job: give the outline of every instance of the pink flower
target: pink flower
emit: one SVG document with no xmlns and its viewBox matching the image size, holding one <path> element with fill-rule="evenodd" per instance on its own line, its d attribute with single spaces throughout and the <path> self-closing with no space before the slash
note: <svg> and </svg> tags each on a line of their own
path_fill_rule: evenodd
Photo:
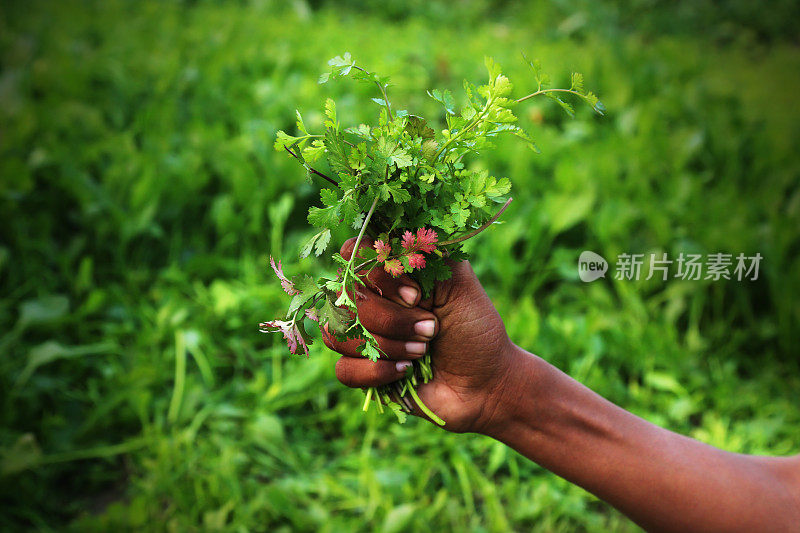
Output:
<svg viewBox="0 0 800 533">
<path fill-rule="evenodd" d="M 414 235 L 409 231 L 405 231 L 405 232 L 402 238 L 402 245 L 405 251 L 413 251 L 414 245 Z"/>
<path fill-rule="evenodd" d="M 259 330 L 263 333 L 275 332 L 280 331 L 283 335 L 289 349 L 292 354 L 297 354 L 299 346 L 308 358 L 309 354 L 307 345 L 303 337 L 293 321 L 289 321 L 273 320 L 274 321 L 264 322 L 259 324 Z"/>
<path fill-rule="evenodd" d="M 377 261 L 380 262 L 386 261 L 386 260 L 391 253 L 391 246 L 381 240 L 379 240 L 374 243 L 374 247 L 377 252 Z"/>
<path fill-rule="evenodd" d="M 418 228 L 416 238 L 416 243 L 419 250 L 426 253 L 432 253 L 436 248 L 436 244 L 438 241 L 438 237 L 435 231 L 432 229 Z"/>
<path fill-rule="evenodd" d="M 413 268 L 417 268 L 421 269 L 424 268 L 426 263 L 425 258 L 422 254 L 418 253 L 413 253 L 408 256 L 409 266 Z"/>
<path fill-rule="evenodd" d="M 272 267 L 280 281 L 281 285 L 286 293 L 292 296 L 300 294 L 300 291 L 294 288 L 293 284 L 283 273 L 282 268 L 281 261 L 278 261 L 277 267 L 273 259 L 270 255 L 270 263 Z"/>
<path fill-rule="evenodd" d="M 404 268 L 402 264 L 399 259 L 389 259 L 384 264 L 384 268 L 386 272 L 390 274 L 394 277 L 397 277 L 403 274 Z"/>
</svg>

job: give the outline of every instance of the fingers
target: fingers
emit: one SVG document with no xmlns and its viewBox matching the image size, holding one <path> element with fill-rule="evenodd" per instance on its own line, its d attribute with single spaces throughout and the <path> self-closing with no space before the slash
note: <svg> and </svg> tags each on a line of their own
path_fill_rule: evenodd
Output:
<svg viewBox="0 0 800 533">
<path fill-rule="evenodd" d="M 389 339 L 379 335 L 374 335 L 378 343 L 380 350 L 384 353 L 386 358 L 392 360 L 410 360 L 417 359 L 423 356 L 427 350 L 428 346 L 426 342 Z M 331 335 L 323 331 L 323 340 L 326 346 L 335 351 L 345 356 L 355 358 L 362 357 L 359 347 L 365 342 L 363 339 L 349 339 L 345 341 L 338 341 Z"/>
<path fill-rule="evenodd" d="M 365 279 L 369 287 L 385 298 L 405 307 L 413 307 L 419 304 L 421 293 L 419 285 L 407 275 L 402 275 L 396 279 L 383 269 L 380 263 L 370 270 Z M 351 257 L 355 241 L 352 237 L 342 245 L 340 252 L 346 260 Z M 359 248 L 371 247 L 373 243 L 372 239 L 364 237 Z"/>
<path fill-rule="evenodd" d="M 356 299 L 360 321 L 368 331 L 386 338 L 404 341 L 413 341 L 426 342 L 432 339 L 438 331 L 438 322 L 434 314 L 422 308 L 407 308 L 385 299 L 370 291 L 365 291 L 362 298 Z"/>
<path fill-rule="evenodd" d="M 337 362 L 335 367 L 336 377 L 340 382 L 349 387 L 375 387 L 385 385 L 401 379 L 405 374 L 407 368 L 411 365 L 411 361 L 399 361 L 379 360 L 374 362 L 364 358 L 342 357 Z"/>
</svg>

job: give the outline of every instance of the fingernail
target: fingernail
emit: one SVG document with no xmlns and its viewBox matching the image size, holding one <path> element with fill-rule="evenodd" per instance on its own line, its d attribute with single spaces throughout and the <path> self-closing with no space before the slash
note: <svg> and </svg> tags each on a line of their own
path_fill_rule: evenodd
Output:
<svg viewBox="0 0 800 533">
<path fill-rule="evenodd" d="M 417 334 L 428 338 L 432 338 L 434 334 L 435 328 L 435 321 L 431 319 L 417 322 L 414 326 L 414 329 Z"/>
<path fill-rule="evenodd" d="M 427 343 L 421 342 L 415 342 L 407 342 L 405 345 L 406 352 L 410 355 L 424 355 L 427 349 Z"/>
<path fill-rule="evenodd" d="M 399 295 L 404 302 L 410 306 L 415 305 L 417 298 L 418 294 L 418 290 L 413 287 L 407 286 L 401 286 L 398 290 Z"/>
<path fill-rule="evenodd" d="M 412 364 L 410 361 L 400 361 L 396 363 L 396 368 L 398 372 L 404 373 Z"/>
</svg>

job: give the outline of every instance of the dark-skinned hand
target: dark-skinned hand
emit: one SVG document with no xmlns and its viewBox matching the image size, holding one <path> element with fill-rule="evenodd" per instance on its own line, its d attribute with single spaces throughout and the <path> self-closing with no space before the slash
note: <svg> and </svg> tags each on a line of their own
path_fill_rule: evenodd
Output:
<svg viewBox="0 0 800 533">
<path fill-rule="evenodd" d="M 434 377 L 428 384 L 419 384 L 417 391 L 422 401 L 446 423 L 445 429 L 456 432 L 478 432 L 493 419 L 504 395 L 509 394 L 504 385 L 514 362 L 512 345 L 501 319 L 467 261 L 451 264 L 452 276 L 449 280 L 437 283 L 431 297 L 421 302 L 420 286 L 407 275 L 394 278 L 378 266 L 365 279 L 367 287 L 361 287 L 355 299 L 362 324 L 374 335 L 386 357 L 374 362 L 360 355 L 357 349 L 362 340 L 338 341 L 323 331 L 324 344 L 342 355 L 336 364 L 336 377 L 346 386 L 359 388 L 385 385 L 401 379 L 412 360 L 422 357 L 426 349 L 430 351 Z M 342 246 L 341 255 L 349 260 L 356 239 L 351 239 Z M 361 247 L 373 245 L 368 239 L 363 239 Z M 424 416 L 416 407 L 413 413 Z"/>
</svg>

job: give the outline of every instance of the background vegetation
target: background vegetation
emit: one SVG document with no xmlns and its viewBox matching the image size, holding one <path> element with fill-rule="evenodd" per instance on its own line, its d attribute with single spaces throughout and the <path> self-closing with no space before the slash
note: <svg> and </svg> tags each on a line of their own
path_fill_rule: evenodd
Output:
<svg viewBox="0 0 800 533">
<path fill-rule="evenodd" d="M 290 273 L 318 271 L 320 264 L 296 261 L 298 245 L 311 234 L 304 213 L 318 201 L 318 184 L 307 181 L 294 161 L 270 149 L 276 129 L 292 129 L 295 107 L 318 126 L 324 96 L 337 98 L 340 115 L 356 125 L 377 113 L 368 88 L 346 82 L 322 87 L 315 82 L 327 59 L 348 50 L 362 63 L 393 77 L 393 101 L 425 117 L 439 113 L 426 88 L 459 89 L 462 79 L 483 80 L 483 55 L 494 56 L 522 92 L 531 76 L 519 52 L 535 57 L 562 83 L 572 69 L 582 71 L 609 111 L 602 119 L 584 110 L 571 122 L 550 102 L 533 103 L 520 113 L 544 153 L 537 155 L 508 140 L 484 161 L 494 173 L 512 178 L 515 199 L 502 225 L 472 242 L 475 268 L 502 313 L 513 339 L 620 405 L 671 429 L 737 452 L 787 454 L 800 451 L 800 369 L 797 344 L 800 319 L 800 155 L 798 8 L 795 2 L 633 2 L 623 8 L 609 2 L 392 1 L 264 2 L 2 2 L 0 19 L 0 529 L 72 529 L 385 531 L 632 530 L 636 528 L 608 506 L 485 437 L 447 434 L 417 419 L 399 427 L 392 416 L 360 415 L 361 393 L 340 387 L 333 375 L 334 356 L 317 342 L 309 359 L 290 357 L 278 338 L 258 334 L 256 324 L 277 314 L 286 302 L 266 263 L 269 254 L 282 257 Z M 576 258 L 586 248 L 612 259 L 622 252 L 760 252 L 764 257 L 759 281 L 579 282 Z"/>
</svg>

